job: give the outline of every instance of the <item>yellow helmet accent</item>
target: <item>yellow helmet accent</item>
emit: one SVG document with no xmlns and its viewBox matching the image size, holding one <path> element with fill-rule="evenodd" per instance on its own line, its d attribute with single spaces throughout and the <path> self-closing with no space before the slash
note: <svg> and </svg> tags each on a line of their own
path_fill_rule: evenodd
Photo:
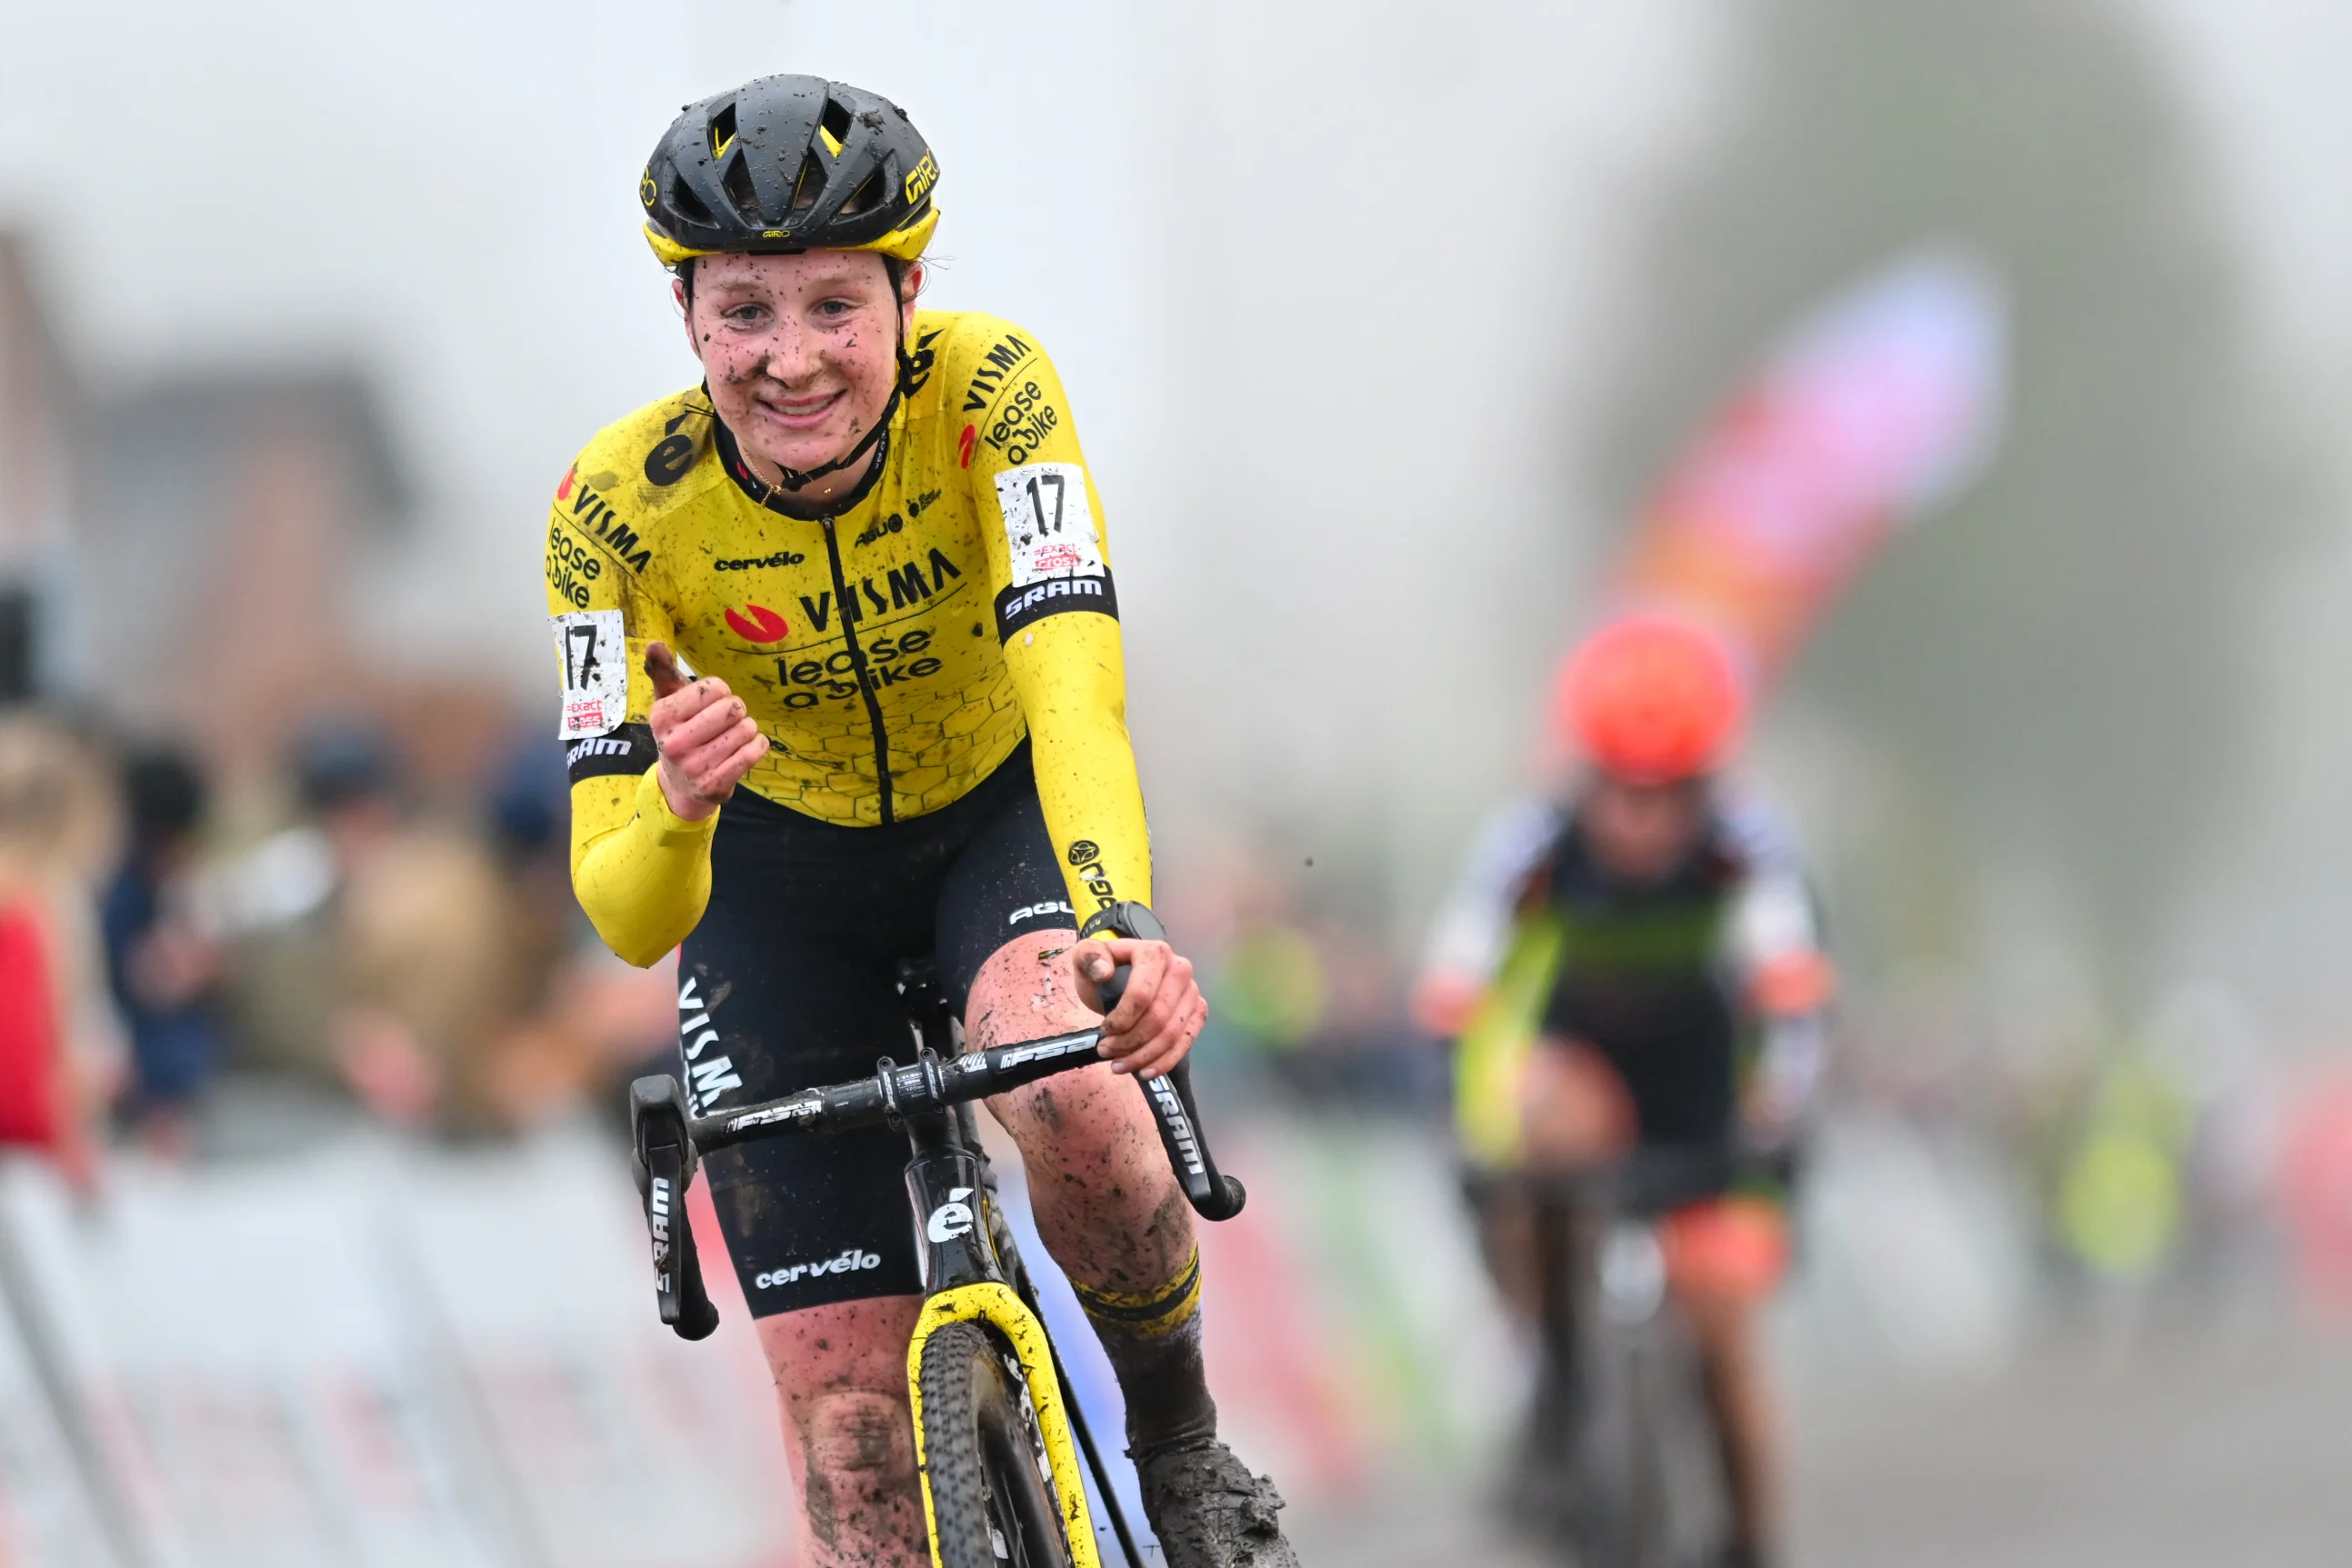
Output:
<svg viewBox="0 0 2352 1568">
<path fill-rule="evenodd" d="M 903 262 L 918 260 L 926 250 L 940 219 L 937 205 L 929 205 L 913 221 L 873 241 L 862 244 L 814 246 L 806 248 L 878 253 Z M 752 247 L 730 247 L 727 250 L 694 248 L 680 245 L 649 221 L 643 227 L 647 242 L 663 265 L 673 268 L 684 261 L 707 255 L 751 253 Z M 766 231 L 761 237 L 780 250 L 792 246 L 791 230 Z"/>
</svg>

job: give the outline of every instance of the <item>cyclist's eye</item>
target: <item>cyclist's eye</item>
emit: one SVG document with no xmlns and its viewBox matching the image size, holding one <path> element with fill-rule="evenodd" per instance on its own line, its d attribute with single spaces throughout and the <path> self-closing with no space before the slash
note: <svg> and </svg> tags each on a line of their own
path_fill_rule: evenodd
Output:
<svg viewBox="0 0 2352 1568">
<path fill-rule="evenodd" d="M 754 304 L 745 304 L 732 308 L 722 313 L 725 319 L 739 325 L 746 326 L 756 325 L 763 317 L 764 313 L 761 307 Z"/>
<path fill-rule="evenodd" d="M 856 306 L 846 299 L 832 298 L 822 301 L 817 307 L 817 313 L 825 319 L 837 320 L 854 312 Z"/>
</svg>

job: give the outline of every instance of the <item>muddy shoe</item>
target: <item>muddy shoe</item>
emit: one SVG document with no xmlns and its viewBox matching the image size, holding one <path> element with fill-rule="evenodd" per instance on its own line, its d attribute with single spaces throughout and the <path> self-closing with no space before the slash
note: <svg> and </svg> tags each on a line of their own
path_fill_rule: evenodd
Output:
<svg viewBox="0 0 2352 1568">
<path fill-rule="evenodd" d="M 1224 1444 L 1214 1440 L 1148 1452 L 1136 1460 L 1145 1511 L 1171 1568 L 1299 1568 L 1298 1559 L 1282 1534 L 1276 1516 L 1284 1504 L 1269 1478 L 1254 1477 Z"/>
</svg>

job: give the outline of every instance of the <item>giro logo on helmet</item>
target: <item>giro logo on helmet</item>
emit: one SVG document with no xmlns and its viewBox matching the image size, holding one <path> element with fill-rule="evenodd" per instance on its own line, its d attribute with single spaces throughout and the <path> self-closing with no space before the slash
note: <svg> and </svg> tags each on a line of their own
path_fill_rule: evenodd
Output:
<svg viewBox="0 0 2352 1568">
<path fill-rule="evenodd" d="M 919 203 L 929 191 L 938 181 L 940 171 L 934 157 L 927 147 L 921 160 L 907 176 L 905 182 L 905 196 L 910 205 Z"/>
</svg>

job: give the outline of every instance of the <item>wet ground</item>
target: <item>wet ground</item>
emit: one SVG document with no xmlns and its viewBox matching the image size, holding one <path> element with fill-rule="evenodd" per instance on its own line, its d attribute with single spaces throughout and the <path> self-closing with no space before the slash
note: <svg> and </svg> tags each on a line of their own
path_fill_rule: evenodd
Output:
<svg viewBox="0 0 2352 1568">
<path fill-rule="evenodd" d="M 2293 1568 L 2352 1561 L 2352 1341 L 2271 1323 L 2147 1330 L 2125 1348 L 2110 1334 L 2045 1333 L 1998 1371 L 1922 1379 L 1815 1373 L 1794 1388 L 1792 1568 L 2092 1568 L 2109 1563 L 2142 1568 Z M 1422 1564 L 1510 1568 L 1543 1562 L 1481 1523 L 1475 1486 L 1388 1490 L 1349 1511 L 1302 1515 L 1295 1531 L 1305 1561 L 1316 1568 Z"/>
</svg>

